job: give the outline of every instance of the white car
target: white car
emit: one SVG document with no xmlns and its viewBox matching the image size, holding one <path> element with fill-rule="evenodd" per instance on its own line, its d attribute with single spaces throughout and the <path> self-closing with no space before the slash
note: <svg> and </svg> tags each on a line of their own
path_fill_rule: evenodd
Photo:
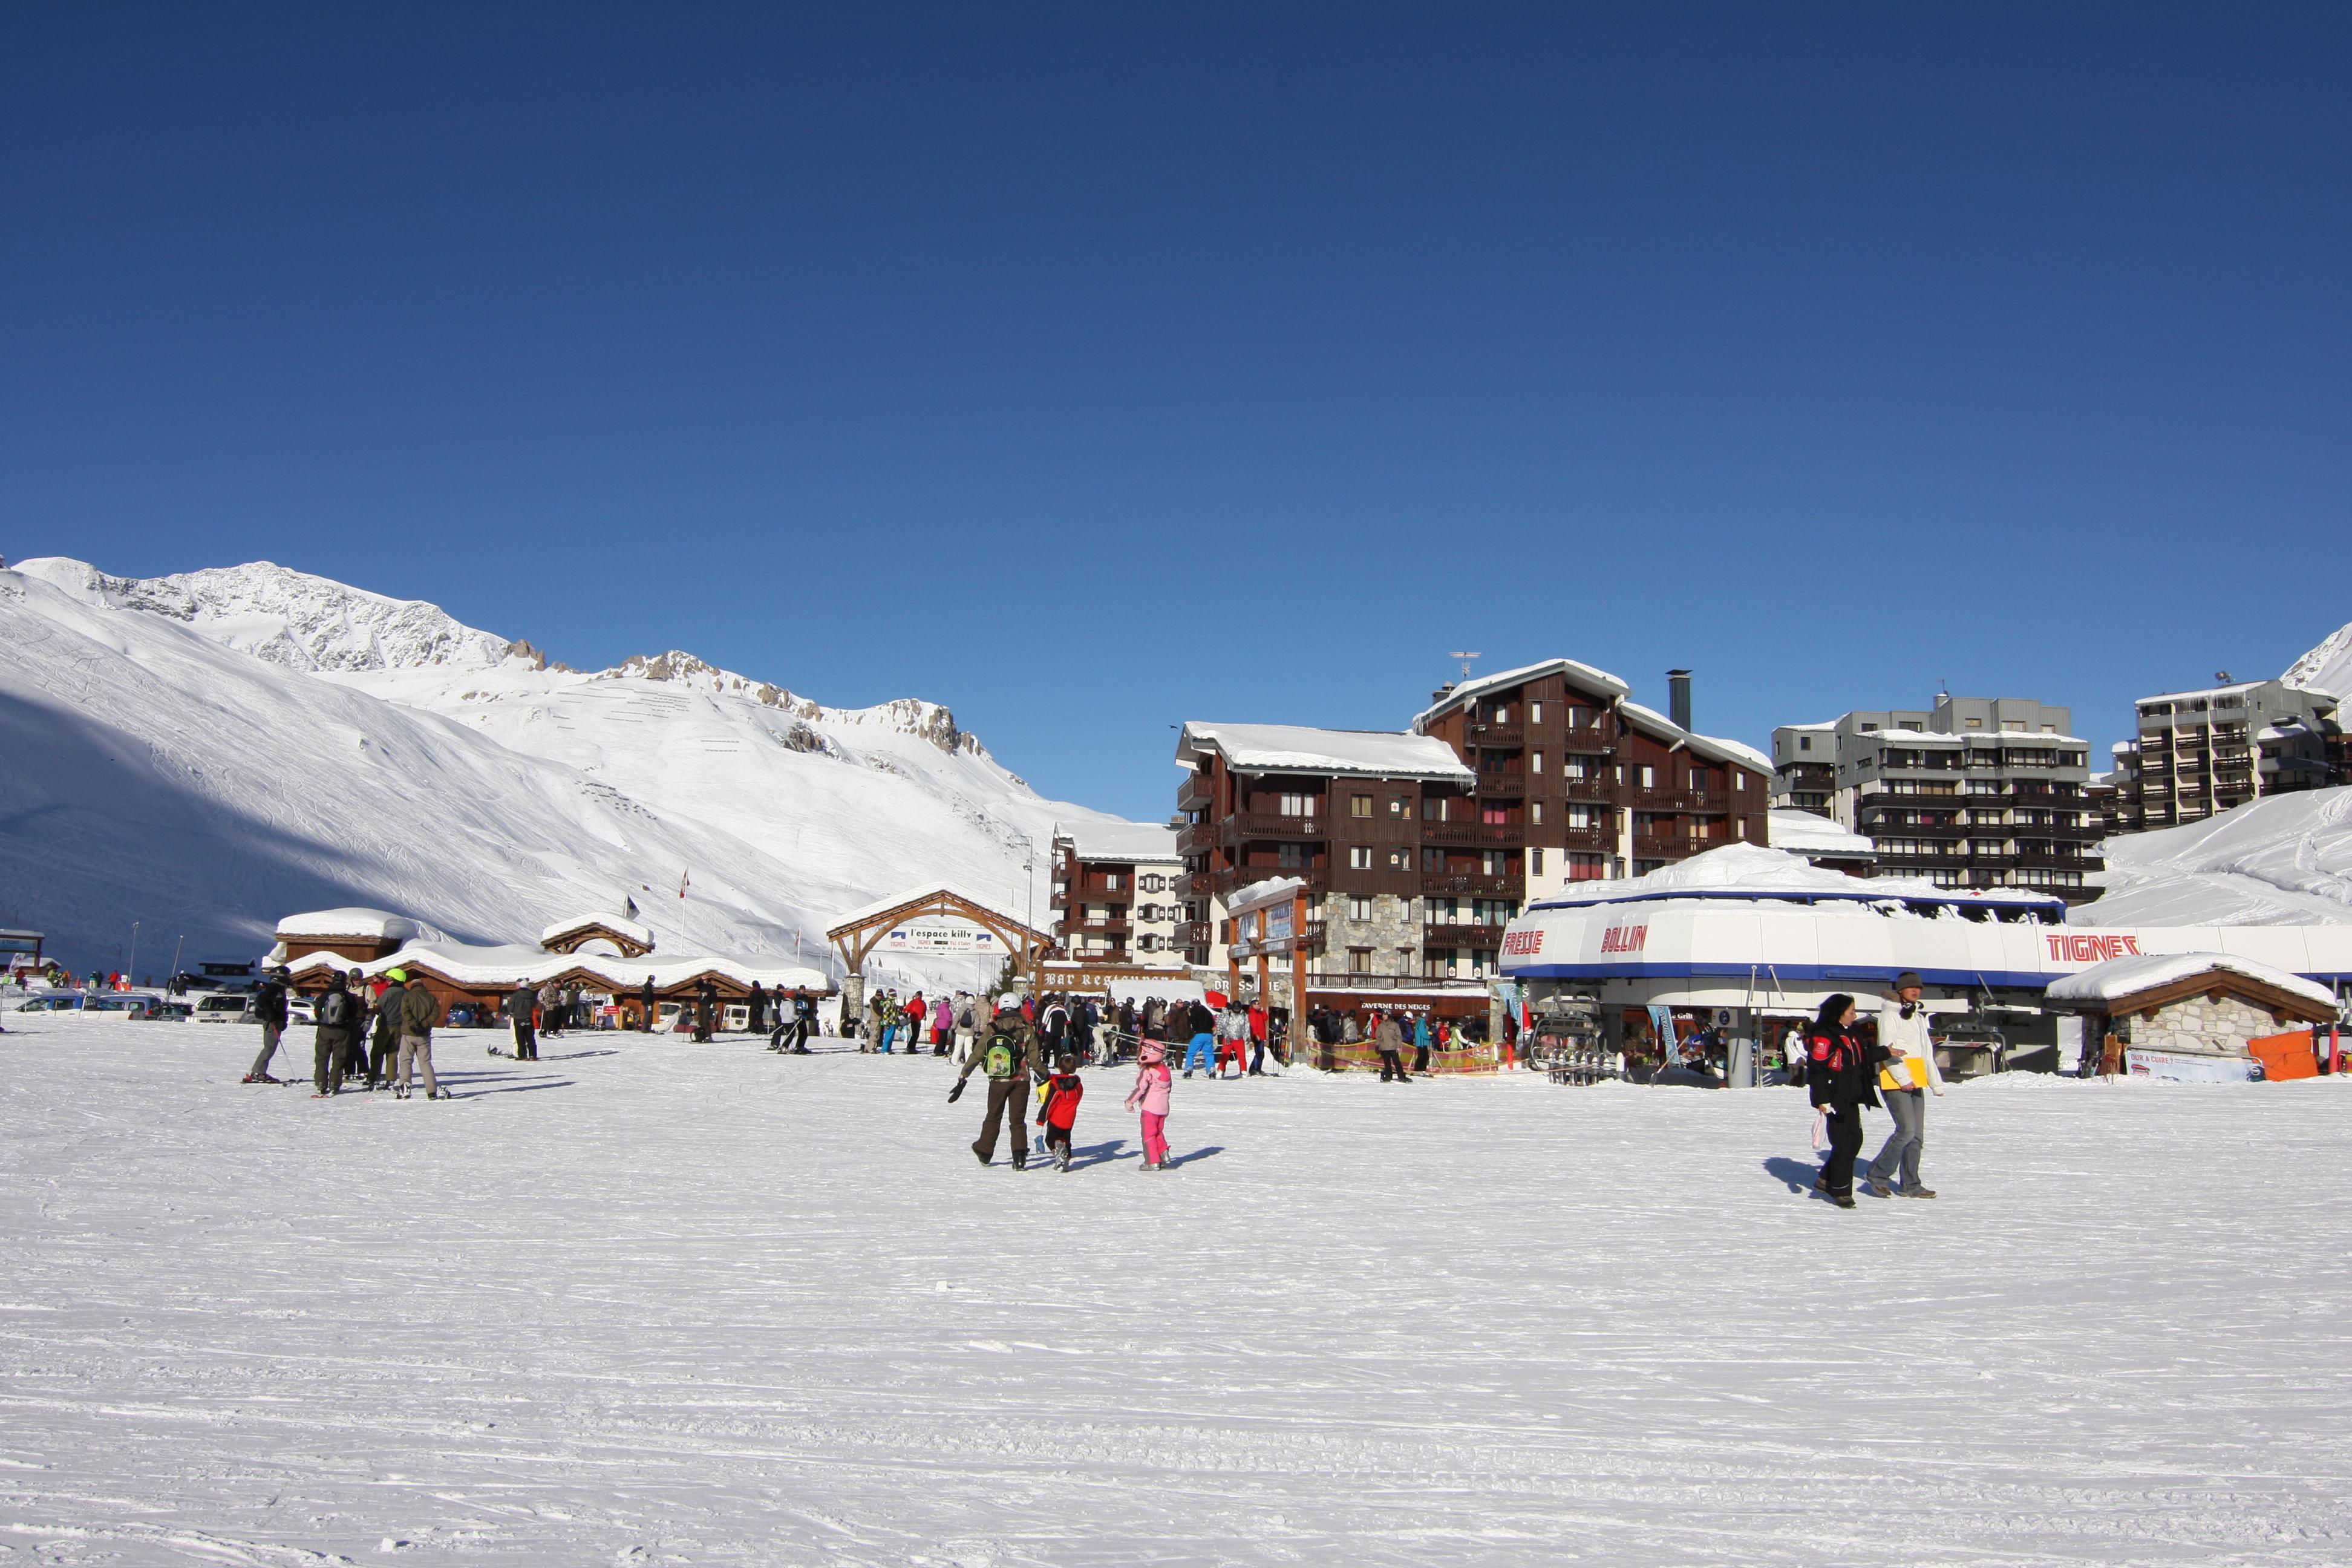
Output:
<svg viewBox="0 0 2352 1568">
<path fill-rule="evenodd" d="M 235 1023 L 250 1021 L 250 998 L 242 993 L 215 993 L 204 995 L 196 1002 L 194 1016 L 196 1022 Z"/>
</svg>

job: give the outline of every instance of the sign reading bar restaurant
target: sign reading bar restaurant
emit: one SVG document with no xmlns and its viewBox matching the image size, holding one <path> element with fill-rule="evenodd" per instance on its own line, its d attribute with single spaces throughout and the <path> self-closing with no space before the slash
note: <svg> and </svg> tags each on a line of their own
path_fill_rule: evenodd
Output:
<svg viewBox="0 0 2352 1568">
<path fill-rule="evenodd" d="M 910 924 L 893 928 L 876 944 L 880 951 L 940 954 L 989 954 L 1003 952 L 1003 945 L 992 932 L 972 927 L 941 924 Z"/>
</svg>

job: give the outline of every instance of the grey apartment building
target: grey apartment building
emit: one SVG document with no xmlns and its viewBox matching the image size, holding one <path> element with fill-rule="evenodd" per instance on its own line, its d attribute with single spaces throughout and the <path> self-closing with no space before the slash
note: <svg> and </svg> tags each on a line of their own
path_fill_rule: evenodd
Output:
<svg viewBox="0 0 2352 1568">
<path fill-rule="evenodd" d="M 1773 734 L 1774 806 L 1813 812 L 1874 841 L 1879 875 L 1920 877 L 1953 888 L 2018 887 L 2049 890 L 2075 902 L 2097 897 L 2086 876 L 2105 868 L 2095 850 L 2105 833 L 2087 795 L 2089 743 L 2071 734 L 2071 710 L 2023 699 L 1939 697 L 1929 710 L 1852 711 L 1828 722 L 1781 726 Z"/>
<path fill-rule="evenodd" d="M 2335 696 L 2273 679 L 2145 697 L 2137 701 L 2137 738 L 2114 747 L 2115 826 L 2122 831 L 2141 831 L 2200 820 L 2260 797 L 2343 783 L 2342 747 Z"/>
</svg>

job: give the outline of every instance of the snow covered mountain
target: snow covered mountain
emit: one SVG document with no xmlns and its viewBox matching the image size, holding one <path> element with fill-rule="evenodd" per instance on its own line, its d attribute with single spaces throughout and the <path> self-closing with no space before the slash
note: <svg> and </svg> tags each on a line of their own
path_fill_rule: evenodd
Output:
<svg viewBox="0 0 2352 1568">
<path fill-rule="evenodd" d="M 2298 659 L 2281 678 L 2289 685 L 2324 691 L 2338 697 L 2352 698 L 2352 624 L 2346 625 Z"/>
<path fill-rule="evenodd" d="M 251 954 L 280 913 L 357 902 L 401 909 L 469 940 L 509 940 L 580 910 L 614 910 L 629 896 L 665 937 L 743 953 L 818 953 L 833 915 L 921 879 L 950 879 L 1028 908 L 1033 877 L 1041 920 L 1051 826 L 1105 815 L 1037 796 L 938 705 L 910 700 L 839 710 L 672 651 L 593 673 L 549 664 L 530 645 L 465 626 L 440 610 L 263 563 L 152 579 L 111 578 L 79 562 L 44 557 L 0 574 L 0 922 L 41 928 L 69 963 L 113 964 L 139 919 L 142 970 L 161 971 L 184 931 L 187 958 Z"/>
</svg>

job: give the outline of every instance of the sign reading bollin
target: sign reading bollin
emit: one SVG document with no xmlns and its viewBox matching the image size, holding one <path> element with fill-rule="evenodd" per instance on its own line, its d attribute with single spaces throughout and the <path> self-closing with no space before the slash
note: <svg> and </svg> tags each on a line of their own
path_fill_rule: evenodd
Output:
<svg viewBox="0 0 2352 1568">
<path fill-rule="evenodd" d="M 993 954 L 1004 952 L 1001 942 L 990 931 L 966 926 L 940 924 L 910 924 L 891 929 L 876 946 L 879 951 L 940 954 Z"/>
</svg>

